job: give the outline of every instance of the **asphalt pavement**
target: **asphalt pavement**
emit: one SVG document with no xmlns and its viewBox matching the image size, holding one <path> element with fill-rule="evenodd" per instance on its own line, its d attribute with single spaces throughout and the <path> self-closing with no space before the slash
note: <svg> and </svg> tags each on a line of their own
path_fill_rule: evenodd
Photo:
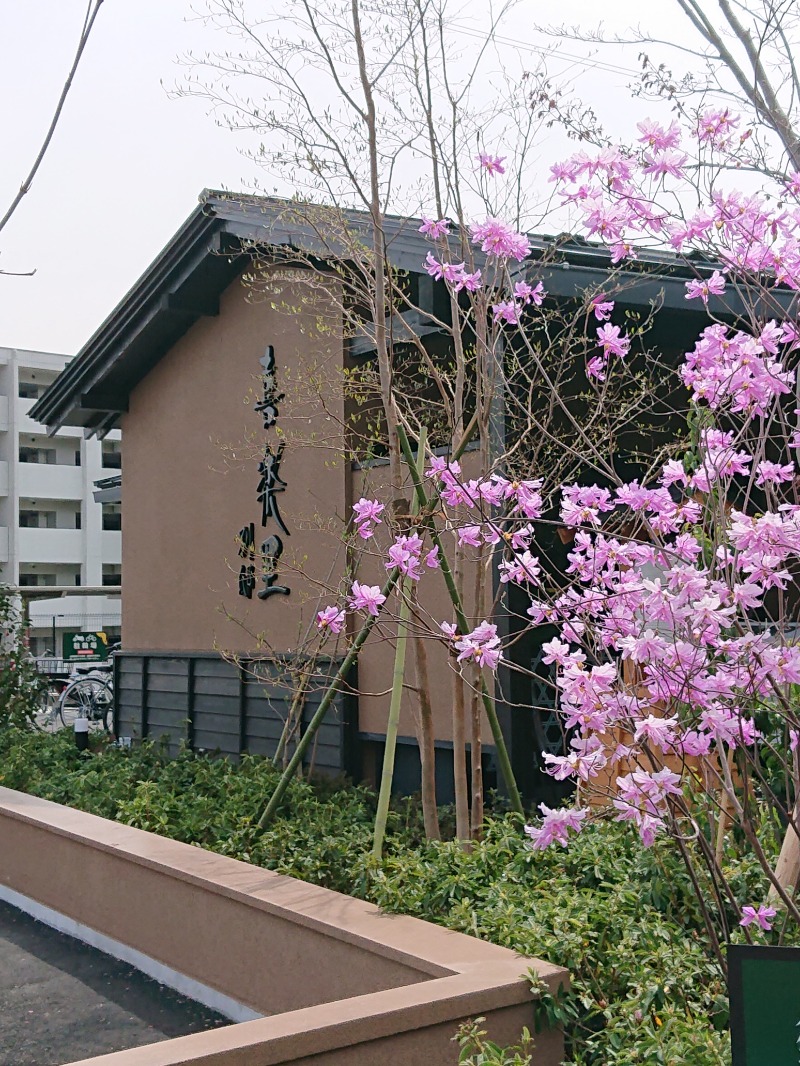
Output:
<svg viewBox="0 0 800 1066">
<path fill-rule="evenodd" d="M 0 902 L 0 1066 L 58 1066 L 85 1058 L 230 1024 L 227 1019 L 163 986 L 133 968 L 48 927 L 15 908 Z"/>
</svg>

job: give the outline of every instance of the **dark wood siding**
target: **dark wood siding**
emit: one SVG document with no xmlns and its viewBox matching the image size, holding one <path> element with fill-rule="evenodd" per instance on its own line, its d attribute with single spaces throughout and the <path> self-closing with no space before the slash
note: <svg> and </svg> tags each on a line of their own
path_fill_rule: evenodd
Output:
<svg viewBox="0 0 800 1066">
<path fill-rule="evenodd" d="M 317 663 L 311 672 L 300 661 L 289 658 L 233 662 L 213 653 L 144 653 L 123 651 L 115 654 L 115 732 L 118 737 L 129 737 L 133 743 L 143 739 L 164 740 L 174 753 L 182 743 L 196 751 L 218 752 L 234 758 L 245 752 L 274 757 L 302 678 L 303 694 L 302 729 L 306 727 L 340 661 L 327 659 Z M 355 696 L 349 692 L 340 692 L 306 754 L 306 763 L 323 773 L 355 775 L 356 723 Z M 297 738 L 297 727 L 287 743 L 290 752 Z"/>
</svg>

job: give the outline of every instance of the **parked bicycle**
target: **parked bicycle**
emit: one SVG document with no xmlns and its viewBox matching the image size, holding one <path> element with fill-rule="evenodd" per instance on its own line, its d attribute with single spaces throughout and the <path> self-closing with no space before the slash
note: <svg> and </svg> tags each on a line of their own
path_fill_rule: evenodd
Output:
<svg viewBox="0 0 800 1066">
<path fill-rule="evenodd" d="M 113 722 L 113 711 L 114 707 L 113 692 L 112 669 L 110 661 L 108 666 L 98 664 L 87 673 L 74 670 L 58 699 L 57 714 L 64 727 L 73 728 L 76 718 L 87 718 L 90 731 L 101 729 L 111 733 Z"/>
<path fill-rule="evenodd" d="M 48 677 L 48 682 L 42 691 L 40 711 L 36 718 L 37 726 L 46 731 L 53 731 L 62 727 L 73 728 L 76 718 L 88 719 L 90 730 L 104 730 L 111 733 L 113 725 L 113 697 L 112 662 L 74 663 L 65 677 L 60 671 L 66 664 L 61 660 L 39 660 L 39 671 Z"/>
</svg>

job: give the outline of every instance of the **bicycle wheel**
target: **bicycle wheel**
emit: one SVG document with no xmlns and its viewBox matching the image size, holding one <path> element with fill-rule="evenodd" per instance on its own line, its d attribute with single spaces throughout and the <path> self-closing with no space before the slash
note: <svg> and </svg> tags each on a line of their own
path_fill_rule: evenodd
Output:
<svg viewBox="0 0 800 1066">
<path fill-rule="evenodd" d="M 84 677 L 76 680 L 67 686 L 62 695 L 59 706 L 59 714 L 64 727 L 73 728 L 75 719 L 81 717 L 88 719 L 90 731 L 102 729 L 110 733 L 113 710 L 113 693 L 111 681 L 94 677 Z"/>
<path fill-rule="evenodd" d="M 36 715 L 35 724 L 41 731 L 50 732 L 59 727 L 59 704 L 63 688 L 49 685 L 41 693 L 39 704 L 39 709 Z"/>
</svg>

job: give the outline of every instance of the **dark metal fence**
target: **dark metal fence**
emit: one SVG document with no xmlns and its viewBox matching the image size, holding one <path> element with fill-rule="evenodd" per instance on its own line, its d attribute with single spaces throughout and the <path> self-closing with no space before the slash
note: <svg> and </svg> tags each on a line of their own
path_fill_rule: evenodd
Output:
<svg viewBox="0 0 800 1066">
<path fill-rule="evenodd" d="M 289 753 L 318 706 L 328 678 L 334 675 L 341 661 L 329 659 L 316 662 L 312 671 L 294 658 L 245 660 L 235 663 L 210 653 L 121 652 L 114 655 L 115 709 L 115 735 L 135 742 L 145 738 L 166 741 L 174 751 L 182 743 L 194 750 L 216 752 L 234 757 L 246 752 L 273 757 L 294 706 L 296 722 L 288 742 Z M 357 777 L 357 713 L 354 695 L 345 690 L 338 695 L 306 756 L 306 762 L 324 774 L 346 773 Z M 298 686 L 303 694 L 298 702 Z"/>
</svg>

